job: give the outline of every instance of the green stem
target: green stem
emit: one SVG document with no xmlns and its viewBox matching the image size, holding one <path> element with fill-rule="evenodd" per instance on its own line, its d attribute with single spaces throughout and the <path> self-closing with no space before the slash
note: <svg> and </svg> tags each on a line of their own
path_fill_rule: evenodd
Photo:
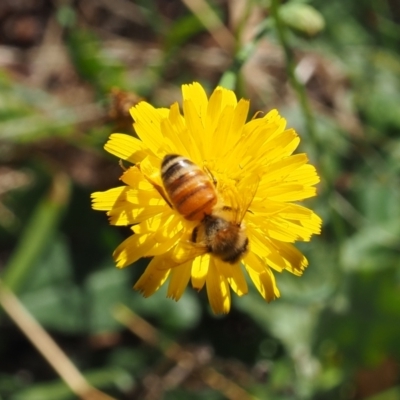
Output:
<svg viewBox="0 0 400 400">
<path fill-rule="evenodd" d="M 318 143 L 315 125 L 315 121 L 307 95 L 305 88 L 299 81 L 296 76 L 295 71 L 296 64 L 292 50 L 287 40 L 286 27 L 279 14 L 279 8 L 280 0 L 271 0 L 271 13 L 274 20 L 279 41 L 284 51 L 289 80 L 297 95 L 305 120 L 305 124 L 311 146 L 311 158 L 315 160 L 318 153 Z"/>
<path fill-rule="evenodd" d="M 270 23 L 268 19 L 258 27 L 258 30 L 255 34 L 254 38 L 236 51 L 232 64 L 229 69 L 222 76 L 219 82 L 219 85 L 232 90 L 238 89 L 237 86 L 238 77 L 240 76 L 240 71 L 244 65 L 254 52 L 257 48 L 259 41 L 264 38 L 266 33 L 270 30 Z"/>
<path fill-rule="evenodd" d="M 306 89 L 297 78 L 295 72 L 296 62 L 287 38 L 285 22 L 282 20 L 279 13 L 280 0 L 271 0 L 271 14 L 274 20 L 279 41 L 284 51 L 289 80 L 297 95 L 304 117 L 306 130 L 308 133 L 308 139 L 310 158 L 313 160 L 321 160 L 320 165 L 321 174 L 324 179 L 324 184 L 325 188 L 322 195 L 324 201 L 328 203 L 335 189 L 333 184 L 334 178 L 323 161 L 323 150 L 319 143 L 316 132 L 315 119 L 312 112 L 310 103 L 308 99 Z M 331 216 L 331 222 L 334 233 L 339 242 L 344 241 L 346 229 L 343 221 L 332 209 Z"/>
</svg>

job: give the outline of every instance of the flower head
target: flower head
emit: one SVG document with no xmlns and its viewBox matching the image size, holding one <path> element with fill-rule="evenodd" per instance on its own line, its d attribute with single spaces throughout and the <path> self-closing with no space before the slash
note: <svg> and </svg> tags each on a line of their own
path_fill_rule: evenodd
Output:
<svg viewBox="0 0 400 400">
<path fill-rule="evenodd" d="M 321 220 L 313 211 L 294 203 L 316 195 L 315 185 L 320 181 L 317 173 L 304 154 L 292 154 L 301 141 L 293 129 L 285 129 L 286 122 L 275 109 L 264 116 L 246 122 L 249 109 L 249 100 L 238 100 L 232 91 L 217 86 L 209 99 L 199 82 L 182 86 L 183 98 L 183 116 L 176 102 L 168 109 L 156 108 L 142 101 L 130 110 L 138 138 L 124 134 L 112 134 L 105 147 L 108 152 L 133 164 L 120 177 L 124 185 L 107 191 L 92 193 L 93 209 L 107 211 L 111 225 L 130 225 L 134 234 L 120 244 L 114 253 L 117 267 L 125 267 L 144 257 L 153 257 L 134 288 L 147 297 L 151 295 L 169 278 L 168 296 L 178 301 L 190 280 L 194 289 L 201 290 L 205 284 L 212 310 L 216 313 L 228 313 L 231 305 L 230 289 L 240 296 L 248 292 L 244 269 L 264 299 L 270 301 L 280 296 L 273 273 L 285 270 L 300 276 L 308 264 L 307 259 L 291 244 L 297 241 L 309 241 L 312 235 L 320 233 Z M 197 192 L 182 186 L 191 175 L 190 185 L 197 185 L 199 175 L 207 187 L 204 193 L 214 193 L 216 197 L 204 212 L 190 218 L 182 210 L 182 202 Z M 179 188 L 188 192 L 184 200 L 176 200 Z M 172 166 L 184 171 L 174 175 L 168 168 Z M 166 184 L 168 179 L 172 180 L 172 189 Z M 187 168 L 194 168 L 186 176 Z"/>
</svg>

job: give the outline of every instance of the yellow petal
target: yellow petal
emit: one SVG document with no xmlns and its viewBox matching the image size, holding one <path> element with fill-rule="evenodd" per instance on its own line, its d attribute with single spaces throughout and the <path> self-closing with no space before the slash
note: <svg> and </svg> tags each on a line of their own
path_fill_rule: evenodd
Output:
<svg viewBox="0 0 400 400">
<path fill-rule="evenodd" d="M 250 106 L 250 101 L 245 99 L 240 99 L 240 100 L 235 108 L 229 135 L 229 142 L 236 143 L 242 135 L 248 114 Z"/>
<path fill-rule="evenodd" d="M 247 113 L 243 116 L 246 111 L 245 102 L 244 100 L 236 112 L 237 101 L 236 96 L 233 91 L 228 90 L 221 87 L 217 87 L 210 97 L 207 109 L 206 126 L 204 138 L 203 139 L 206 151 L 206 159 L 212 159 L 217 158 L 223 153 L 232 148 L 241 135 Z M 236 131 L 231 127 L 235 122 Z M 238 123 L 244 121 L 239 128 Z"/>
<path fill-rule="evenodd" d="M 286 180 L 289 181 L 296 181 L 301 183 L 304 185 L 314 185 L 320 182 L 320 179 L 314 166 L 310 165 L 311 164 L 306 164 L 294 171 L 288 176 Z"/>
<path fill-rule="evenodd" d="M 189 136 L 194 140 L 194 147 L 200 154 L 202 160 L 206 160 L 206 144 L 204 143 L 206 115 L 208 101 L 207 96 L 202 86 L 199 83 L 195 82 L 192 84 L 186 85 L 182 85 L 183 101 L 183 111 Z M 192 160 L 198 163 L 198 160 L 194 159 Z"/>
<path fill-rule="evenodd" d="M 179 109 L 179 105 L 175 102 L 170 109 L 169 120 L 175 136 L 179 141 L 181 146 L 185 149 L 185 153 L 179 153 L 177 150 L 176 153 L 187 157 L 197 164 L 201 165 L 203 161 L 199 150 L 197 147 L 196 139 L 191 135 L 189 134 L 185 119 L 180 113 Z M 171 140 L 173 143 L 172 135 L 171 133 Z"/>
<path fill-rule="evenodd" d="M 205 249 L 199 246 L 195 246 L 192 242 L 188 241 L 183 234 L 180 240 L 173 249 L 172 260 L 178 264 L 181 264 L 187 261 L 192 260 L 204 254 L 205 253 Z"/>
<path fill-rule="evenodd" d="M 301 233 L 306 234 L 309 232 L 304 228 L 276 216 L 266 221 L 263 221 L 259 223 L 260 230 L 268 237 L 281 241 L 286 242 L 293 242 L 301 238 Z"/>
<path fill-rule="evenodd" d="M 156 245 L 156 243 L 151 234 L 140 235 L 138 234 L 134 234 L 129 237 L 119 245 L 113 254 L 117 267 L 122 268 L 133 263 L 139 259 L 145 256 L 152 247 Z"/>
<path fill-rule="evenodd" d="M 310 223 L 310 225 L 313 229 L 312 231 L 308 226 L 304 226 L 303 221 L 292 221 L 279 217 L 275 217 L 270 220 L 267 224 L 260 224 L 260 228 L 263 230 L 268 231 L 268 235 L 272 238 L 285 242 L 293 242 L 297 240 L 309 241 L 312 235 L 320 232 L 320 226 L 315 223 Z"/>
<path fill-rule="evenodd" d="M 286 269 L 290 272 L 296 275 L 301 275 L 305 269 L 308 265 L 308 260 L 296 247 L 289 243 L 285 243 L 276 241 L 271 238 L 271 241 L 275 246 L 277 250 L 282 257 L 286 263 Z"/>
<path fill-rule="evenodd" d="M 273 132 L 268 136 L 268 140 L 269 140 L 273 139 L 278 136 L 285 130 L 286 126 L 286 120 L 282 117 L 280 115 L 278 111 L 276 110 L 272 110 L 266 114 L 262 119 L 263 123 L 268 126 L 270 127 L 274 127 L 275 128 Z"/>
<path fill-rule="evenodd" d="M 268 193 L 268 199 L 278 202 L 290 202 L 302 200 L 312 197 L 316 195 L 316 187 L 306 187 L 299 183 L 295 182 L 293 183 L 278 183 L 275 187 L 271 187 Z"/>
<path fill-rule="evenodd" d="M 169 211 L 168 211 L 146 220 L 136 225 L 132 228 L 136 235 L 143 235 L 150 234 L 149 238 L 153 243 L 152 247 L 142 255 L 145 257 L 160 255 L 168 252 L 171 248 L 177 244 L 181 237 L 183 232 L 182 227 L 177 217 Z"/>
<path fill-rule="evenodd" d="M 231 301 L 230 294 L 229 286 L 227 281 L 223 274 L 220 272 L 214 262 L 214 258 L 210 256 L 210 265 L 208 273 L 206 279 L 206 285 L 207 293 L 210 305 L 212 309 L 215 314 L 227 314 L 230 310 Z"/>
<path fill-rule="evenodd" d="M 282 218 L 294 220 L 309 220 L 312 218 L 313 212 L 307 208 L 296 204 L 269 201 L 263 201 L 260 199 L 255 199 L 251 205 L 251 208 L 253 212 L 263 216 L 263 218 L 271 218 L 278 214 Z"/>
<path fill-rule="evenodd" d="M 165 152 L 168 154 L 178 154 L 186 157 L 190 157 L 190 152 L 184 143 L 184 136 L 179 134 L 181 132 L 176 132 L 175 126 L 171 123 L 170 119 L 165 119 L 161 121 L 161 130 L 164 136 L 164 140 Z"/>
<path fill-rule="evenodd" d="M 268 244 L 267 240 L 267 236 L 257 228 L 253 228 L 253 226 L 247 226 L 247 235 L 249 239 L 249 244 L 252 251 L 256 253 L 262 258 L 266 258 L 271 255 L 272 250 Z"/>
<path fill-rule="evenodd" d="M 277 135 L 272 139 L 265 141 L 255 153 L 254 160 L 261 165 L 267 166 L 277 160 L 290 156 L 300 143 L 300 139 L 294 130 L 290 129 L 282 132 Z"/>
<path fill-rule="evenodd" d="M 261 192 L 266 187 L 265 191 L 276 182 L 282 181 L 286 180 L 288 176 L 299 168 L 303 165 L 307 163 L 308 160 L 306 154 L 298 154 L 278 160 L 264 168 L 265 173 L 263 175 L 260 184 L 259 192 Z M 262 195 L 262 193 L 258 194 Z"/>
<path fill-rule="evenodd" d="M 207 107 L 207 111 L 206 124 L 207 130 L 206 134 L 204 138 L 205 144 L 207 147 L 211 147 L 213 137 L 212 136 L 218 123 L 220 115 L 222 102 L 223 93 L 221 90 L 215 89 L 210 98 Z"/>
<path fill-rule="evenodd" d="M 177 222 L 179 221 L 176 217 L 171 211 L 167 209 L 162 213 L 149 218 L 142 222 L 136 225 L 132 228 L 134 232 L 138 234 L 155 233 L 159 235 L 157 238 L 159 240 L 163 240 L 163 238 L 170 236 L 170 232 L 174 234 L 182 230 L 181 225 Z"/>
<path fill-rule="evenodd" d="M 119 198 L 126 196 L 126 192 L 130 189 L 125 186 L 115 188 L 102 192 L 96 192 L 91 194 L 92 202 L 92 208 L 95 210 L 107 211 L 112 209 Z"/>
<path fill-rule="evenodd" d="M 139 192 L 128 187 L 119 187 L 103 192 L 97 192 L 92 194 L 93 203 L 92 205 L 93 209 L 106 211 L 110 221 L 110 224 L 117 225 L 127 225 L 134 224 L 168 210 L 165 202 L 153 197 L 154 193 L 150 193 L 143 191 Z"/>
<path fill-rule="evenodd" d="M 157 232 L 154 236 L 154 240 L 156 241 L 156 245 L 153 246 L 146 254 L 147 257 L 152 256 L 161 255 L 168 252 L 168 251 L 174 247 L 179 240 L 181 235 L 181 232 L 177 232 L 175 235 L 171 236 L 167 236 L 162 239 L 164 240 L 160 240 Z"/>
<path fill-rule="evenodd" d="M 143 142 L 131 136 L 125 134 L 115 133 L 110 136 L 108 142 L 104 145 L 105 150 L 123 160 L 126 160 L 134 164 L 139 162 L 146 157 L 149 153 L 148 149 Z"/>
<path fill-rule="evenodd" d="M 254 229 L 248 229 L 249 233 L 248 234 L 250 246 L 250 250 L 259 257 L 259 259 L 263 260 L 265 264 L 269 264 L 272 268 L 281 273 L 287 266 L 287 264 L 283 258 L 279 253 L 270 238 L 258 230 Z"/>
<path fill-rule="evenodd" d="M 145 176 L 141 170 L 136 166 L 131 167 L 125 171 L 120 178 L 124 183 L 132 187 L 132 188 L 139 189 L 143 190 L 157 192 L 148 180 L 146 180 Z"/>
<path fill-rule="evenodd" d="M 139 223 L 155 216 L 162 213 L 166 210 L 166 205 L 156 206 L 146 206 L 138 207 L 137 205 L 133 205 L 126 202 L 121 202 L 121 204 L 116 203 L 114 207 L 109 211 L 107 213 L 111 225 L 123 226 L 135 224 Z"/>
<path fill-rule="evenodd" d="M 172 269 L 171 271 L 169 284 L 168 289 L 167 297 L 171 298 L 177 301 L 179 300 L 188 284 L 191 275 L 192 261 L 189 261 Z"/>
<path fill-rule="evenodd" d="M 202 160 L 207 159 L 206 154 L 205 144 L 203 141 L 205 134 L 205 128 L 201 116 L 198 111 L 194 102 L 190 100 L 184 100 L 183 106 L 186 123 L 188 130 L 188 134 L 193 138 L 195 142 L 195 146 L 199 151 Z"/>
<path fill-rule="evenodd" d="M 205 118 L 207 110 L 207 106 L 208 102 L 207 95 L 202 86 L 197 82 L 190 84 L 182 85 L 182 90 L 183 98 L 184 102 L 187 101 L 191 102 L 195 108 L 195 110 L 200 119 L 205 121 Z M 185 116 L 186 118 L 186 111 Z"/>
<path fill-rule="evenodd" d="M 299 139 L 293 130 L 282 135 L 283 128 L 283 124 L 265 124 L 264 119 L 257 119 L 249 122 L 244 126 L 242 135 L 234 149 L 226 155 L 228 165 L 236 166 L 239 173 L 246 169 L 248 173 L 256 167 L 268 165 L 269 163 L 273 162 L 275 158 L 282 154 L 289 155 L 285 149 L 291 141 L 296 140 L 298 145 Z"/>
<path fill-rule="evenodd" d="M 158 157 L 148 156 L 141 162 L 139 167 L 142 174 L 144 175 L 145 179 L 149 181 L 152 185 L 154 189 L 158 191 L 163 190 L 163 186 L 160 174 L 161 164 L 161 159 Z"/>
<path fill-rule="evenodd" d="M 179 104 L 176 102 L 171 105 L 169 113 L 168 118 L 175 131 L 177 136 L 179 136 L 183 140 L 187 138 L 182 138 L 183 134 L 186 130 L 187 129 L 185 119 L 181 114 L 179 108 Z"/>
<path fill-rule="evenodd" d="M 201 165 L 203 161 L 207 159 L 207 151 L 208 147 L 207 140 L 205 140 L 207 131 L 206 126 L 206 120 L 208 101 L 206 93 L 200 84 L 196 82 L 192 84 L 182 86 L 183 100 L 183 110 L 189 137 L 193 140 L 193 145 L 190 149 L 193 161 Z M 196 157 L 200 153 L 200 160 Z"/>
<path fill-rule="evenodd" d="M 158 191 L 145 179 L 143 175 L 136 167 L 132 167 L 123 174 L 121 180 L 130 185 L 123 190 L 110 192 L 105 195 L 96 197 L 96 205 L 101 199 L 102 203 L 97 206 L 107 207 L 107 203 L 113 202 L 113 206 L 109 208 L 108 214 L 111 224 L 122 225 L 134 224 L 155 216 L 160 213 L 170 210 L 165 201 L 160 195 Z"/>
<path fill-rule="evenodd" d="M 310 232 L 310 237 L 311 235 L 312 234 L 319 234 L 321 233 L 322 219 L 317 215 L 310 210 L 306 209 L 306 210 L 311 212 L 311 214 L 310 218 L 299 218 L 301 224 Z"/>
<path fill-rule="evenodd" d="M 168 277 L 170 273 L 170 270 L 160 269 L 159 270 L 158 265 L 164 261 L 162 256 L 158 256 L 153 258 L 149 264 L 144 272 L 134 286 L 134 289 L 140 292 L 145 298 L 150 296 L 161 287 Z"/>
<path fill-rule="evenodd" d="M 239 296 L 241 296 L 248 293 L 248 286 L 240 266 L 239 262 L 235 264 L 229 264 L 222 261 L 215 257 L 214 261 L 221 274 L 225 276 L 229 284 L 235 293 Z"/>
<path fill-rule="evenodd" d="M 155 154 L 157 154 L 163 141 L 163 137 L 161 132 L 160 125 L 161 120 L 168 117 L 169 109 L 157 109 L 145 102 L 140 102 L 129 110 L 135 122 L 134 127 L 137 134 L 143 142 L 144 145 Z"/>
<path fill-rule="evenodd" d="M 175 245 L 179 239 L 181 234 L 180 232 L 176 233 L 174 236 L 170 237 L 165 237 L 164 240 L 160 240 L 157 231 L 152 238 L 152 240 L 153 238 L 155 243 L 151 248 L 144 256 L 147 257 L 162 255 L 166 253 L 175 246 Z"/>
<path fill-rule="evenodd" d="M 219 91 L 222 93 L 221 106 L 221 110 L 222 110 L 227 106 L 231 106 L 236 107 L 237 103 L 237 101 L 236 94 L 231 90 L 218 86 L 215 90 L 215 91 Z"/>
<path fill-rule="evenodd" d="M 254 253 L 250 252 L 244 259 L 244 264 L 247 271 L 249 275 L 257 289 L 260 293 L 263 298 L 269 302 L 280 296 L 279 290 L 276 285 L 275 278 L 271 271 Z"/>
<path fill-rule="evenodd" d="M 194 259 L 192 266 L 191 275 L 191 280 L 193 288 L 197 290 L 201 290 L 205 284 L 209 269 L 210 263 L 210 254 L 205 254 Z"/>
<path fill-rule="evenodd" d="M 226 148 L 232 148 L 235 143 L 232 143 L 228 135 L 230 131 L 231 126 L 234 113 L 234 107 L 231 105 L 226 105 L 224 109 L 221 112 L 218 119 L 216 120 L 217 124 L 213 130 L 208 130 L 212 138 L 212 143 L 206 149 L 206 159 L 211 159 L 211 160 L 220 158 L 222 154 L 226 153 Z"/>
</svg>

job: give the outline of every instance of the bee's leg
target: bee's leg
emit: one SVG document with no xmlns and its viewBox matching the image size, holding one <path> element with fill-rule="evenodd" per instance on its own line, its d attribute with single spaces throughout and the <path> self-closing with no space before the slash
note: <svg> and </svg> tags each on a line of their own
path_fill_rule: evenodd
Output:
<svg viewBox="0 0 400 400">
<path fill-rule="evenodd" d="M 197 225 L 193 230 L 191 235 L 191 239 L 192 246 L 195 246 L 196 248 L 203 249 L 204 253 L 209 253 L 212 251 L 211 247 L 207 244 L 204 235 L 204 227 L 200 225 Z"/>
<path fill-rule="evenodd" d="M 197 225 L 193 230 L 191 236 L 191 240 L 194 244 L 195 243 L 197 242 L 198 232 L 199 227 Z"/>
<path fill-rule="evenodd" d="M 169 201 L 165 193 L 163 188 L 159 185 L 153 182 L 150 182 L 159 193 L 161 196 L 169 206 L 172 210 L 173 208 L 173 207 Z"/>
<path fill-rule="evenodd" d="M 173 208 L 165 193 L 163 188 L 150 178 L 144 174 L 143 173 L 144 178 L 157 190 L 160 195 L 165 201 L 172 210 Z M 141 163 L 138 163 L 134 165 L 141 171 L 140 164 Z"/>
<path fill-rule="evenodd" d="M 173 208 L 165 193 L 164 188 L 159 185 L 148 177 L 146 176 L 145 175 L 146 180 L 157 190 L 160 195 L 165 201 L 172 210 Z"/>
<path fill-rule="evenodd" d="M 205 171 L 213 183 L 216 188 L 217 185 L 217 180 L 213 174 L 212 173 L 207 166 L 205 166 L 203 167 Z"/>
<path fill-rule="evenodd" d="M 124 165 L 122 160 L 120 158 L 119 163 L 119 165 L 123 171 L 127 171 L 127 169 Z"/>
</svg>

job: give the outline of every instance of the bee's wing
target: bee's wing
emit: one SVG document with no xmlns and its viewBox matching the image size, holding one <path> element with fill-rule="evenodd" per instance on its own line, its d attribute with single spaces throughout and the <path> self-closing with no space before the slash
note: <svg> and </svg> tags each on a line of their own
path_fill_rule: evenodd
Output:
<svg viewBox="0 0 400 400">
<path fill-rule="evenodd" d="M 175 247 L 172 256 L 173 260 L 177 262 L 182 263 L 201 255 L 205 254 L 207 251 L 207 247 L 199 243 L 194 243 L 189 240 L 181 240 Z"/>
<path fill-rule="evenodd" d="M 239 186 L 231 187 L 225 190 L 224 195 L 227 204 L 228 204 L 234 215 L 233 222 L 240 224 L 244 218 L 247 211 L 248 212 L 258 189 L 260 178 L 255 179 L 252 176 L 251 181 L 247 179 L 243 179 Z"/>
<path fill-rule="evenodd" d="M 238 216 L 237 222 L 241 222 L 244 218 L 246 213 L 250 211 L 251 205 L 256 195 L 259 185 L 261 178 L 259 175 L 257 178 L 252 177 L 250 182 L 246 182 L 246 179 L 242 181 L 240 193 L 239 198 L 240 203 L 239 206 L 240 213 Z"/>
<path fill-rule="evenodd" d="M 196 243 L 191 242 L 188 237 L 188 240 L 182 239 L 178 242 L 176 246 L 170 250 L 165 258 L 165 261 L 158 266 L 158 269 L 169 269 L 175 267 L 193 259 L 206 253 L 208 249 L 204 245 Z"/>
</svg>

